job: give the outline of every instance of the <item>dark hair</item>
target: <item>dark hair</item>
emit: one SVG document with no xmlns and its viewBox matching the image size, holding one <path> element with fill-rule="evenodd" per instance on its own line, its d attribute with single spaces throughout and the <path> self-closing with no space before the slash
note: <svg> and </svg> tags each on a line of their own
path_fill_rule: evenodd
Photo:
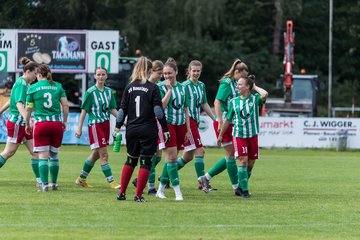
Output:
<svg viewBox="0 0 360 240">
<path fill-rule="evenodd" d="M 30 60 L 30 59 L 26 57 L 22 57 L 19 59 L 19 63 L 23 65 L 23 71 L 24 73 L 28 70 L 32 72 L 33 71 L 38 67 L 38 64 Z"/>
<path fill-rule="evenodd" d="M 255 82 L 255 77 L 254 75 L 250 75 L 246 77 L 240 77 L 244 79 L 245 79 L 246 83 L 249 87 L 250 90 L 252 90 Z"/>
<path fill-rule="evenodd" d="M 97 70 L 102 69 L 100 70 L 105 70 L 105 71 L 107 75 L 107 69 L 105 67 L 99 66 L 95 68 L 95 74 Z"/>
<path fill-rule="evenodd" d="M 168 66 L 174 69 L 176 73 L 177 71 L 178 73 L 178 70 L 176 62 L 173 58 L 169 57 L 166 62 L 165 61 L 164 67 L 167 66 Z"/>
<path fill-rule="evenodd" d="M 51 85 L 52 84 L 54 83 L 54 82 L 52 78 L 52 74 L 50 68 L 49 69 L 48 65 L 44 64 L 40 64 L 38 67 L 37 72 L 47 79 Z"/>
</svg>

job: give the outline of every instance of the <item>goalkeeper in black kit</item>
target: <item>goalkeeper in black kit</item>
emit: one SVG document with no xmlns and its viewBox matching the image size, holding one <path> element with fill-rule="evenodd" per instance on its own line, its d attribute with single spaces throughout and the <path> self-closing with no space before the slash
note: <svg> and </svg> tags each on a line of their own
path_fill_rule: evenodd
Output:
<svg viewBox="0 0 360 240">
<path fill-rule="evenodd" d="M 162 103 L 159 88 L 154 84 L 147 80 L 151 74 L 152 64 L 150 60 L 145 57 L 141 57 L 135 66 L 131 78 L 131 83 L 125 88 L 116 121 L 116 127 L 112 136 L 116 136 L 127 117 L 126 124 L 126 131 L 127 159 L 123 168 L 120 181 L 121 183 L 121 188 L 117 198 L 119 200 L 126 200 L 126 190 L 134 170 L 140 158 L 140 165 L 135 196 L 133 201 L 140 202 L 146 202 L 142 195 L 143 191 L 148 181 L 150 170 L 152 164 L 151 160 L 157 149 L 158 129 L 156 119 L 158 119 L 165 134 L 165 141 L 169 140 L 169 135 L 165 115 L 162 107 Z"/>
</svg>

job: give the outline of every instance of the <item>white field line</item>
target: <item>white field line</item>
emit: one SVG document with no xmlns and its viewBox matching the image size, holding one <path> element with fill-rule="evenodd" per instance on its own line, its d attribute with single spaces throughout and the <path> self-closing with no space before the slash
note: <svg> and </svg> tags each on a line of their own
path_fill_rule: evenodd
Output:
<svg viewBox="0 0 360 240">
<path fill-rule="evenodd" d="M 360 225 L 360 221 L 359 223 L 354 222 L 352 223 L 315 223 L 293 224 L 216 224 L 210 225 L 184 224 L 169 224 L 155 225 L 143 224 L 141 225 L 137 224 L 136 227 L 141 227 L 150 228 L 154 227 L 159 228 L 199 228 L 197 229 L 206 228 L 238 228 L 236 229 L 243 228 L 272 228 L 270 229 L 279 228 L 298 228 L 321 227 L 338 227 L 353 226 Z M 22 223 L 17 224 L 11 223 L 4 223 L 0 224 L 0 228 L 27 228 L 52 227 L 52 228 L 56 227 L 81 228 L 79 227 L 102 228 L 112 228 L 115 226 L 111 224 L 98 224 L 94 223 L 84 224 L 53 224 L 49 223 L 49 224 L 32 223 L 28 224 Z"/>
</svg>

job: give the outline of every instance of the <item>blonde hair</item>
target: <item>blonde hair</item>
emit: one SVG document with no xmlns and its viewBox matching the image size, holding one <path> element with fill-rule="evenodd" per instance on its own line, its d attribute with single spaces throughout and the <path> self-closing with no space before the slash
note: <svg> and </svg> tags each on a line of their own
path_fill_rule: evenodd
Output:
<svg viewBox="0 0 360 240">
<path fill-rule="evenodd" d="M 149 71 L 152 69 L 152 64 L 150 60 L 145 57 L 140 57 L 140 58 L 136 64 L 132 73 L 131 78 L 131 82 L 138 80 L 142 81 L 141 82 L 141 84 L 145 84 L 148 78 Z"/>
<path fill-rule="evenodd" d="M 187 70 L 186 68 L 187 75 L 187 79 L 190 79 L 190 75 L 191 67 L 196 66 L 200 66 L 202 69 L 202 63 L 200 61 L 196 60 L 192 60 L 189 64 Z"/>
<path fill-rule="evenodd" d="M 235 59 L 231 67 L 223 76 L 219 81 L 220 82 L 225 78 L 233 78 L 235 70 L 237 70 L 241 73 L 241 77 L 247 77 L 248 75 L 248 68 L 246 64 L 239 59 Z M 236 65 L 240 64 L 239 65 L 239 66 Z"/>
<path fill-rule="evenodd" d="M 154 60 L 152 63 L 152 71 L 157 71 L 161 70 L 162 71 L 164 66 L 163 62 L 159 60 Z"/>
</svg>

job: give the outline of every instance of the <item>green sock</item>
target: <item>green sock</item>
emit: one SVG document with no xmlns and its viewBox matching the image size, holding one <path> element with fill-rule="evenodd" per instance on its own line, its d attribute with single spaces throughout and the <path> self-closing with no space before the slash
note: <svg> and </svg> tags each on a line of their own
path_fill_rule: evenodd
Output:
<svg viewBox="0 0 360 240">
<path fill-rule="evenodd" d="M 4 157 L 0 155 L 0 168 L 6 163 L 6 159 Z"/>
<path fill-rule="evenodd" d="M 178 169 L 179 170 L 185 166 L 187 162 L 186 163 L 182 157 L 180 157 L 177 159 L 177 163 Z"/>
<path fill-rule="evenodd" d="M 238 181 L 239 185 L 243 191 L 248 191 L 248 174 L 247 167 L 245 166 L 239 166 L 238 169 Z"/>
<path fill-rule="evenodd" d="M 204 166 L 204 156 L 195 156 L 194 164 L 196 173 L 197 174 L 197 178 L 199 178 L 201 176 L 205 175 Z"/>
<path fill-rule="evenodd" d="M 169 180 L 167 167 L 168 163 L 166 162 L 165 161 L 163 168 L 160 180 L 161 184 L 165 185 L 167 184 Z"/>
<path fill-rule="evenodd" d="M 174 187 L 179 185 L 179 180 L 178 169 L 177 162 L 168 162 L 167 165 L 167 170 L 172 186 Z"/>
<path fill-rule="evenodd" d="M 59 170 L 59 160 L 57 159 L 49 159 L 49 166 L 51 181 L 53 183 L 57 183 L 57 181 Z"/>
<path fill-rule="evenodd" d="M 102 165 L 101 164 L 101 168 L 105 176 L 108 183 L 110 183 L 114 181 L 114 176 L 113 178 L 111 168 L 109 164 L 110 163 L 106 163 Z"/>
<path fill-rule="evenodd" d="M 186 165 L 186 163 L 182 157 L 179 157 L 177 160 L 177 165 L 178 169 L 176 170 L 180 170 L 182 168 Z M 169 179 L 168 170 L 167 173 L 166 177 Z"/>
<path fill-rule="evenodd" d="M 43 184 L 48 184 L 48 171 L 49 173 L 48 159 L 39 159 L 39 171 L 41 180 Z"/>
<path fill-rule="evenodd" d="M 155 168 L 161 160 L 161 156 L 155 156 Z"/>
<path fill-rule="evenodd" d="M 33 172 L 36 178 L 40 178 L 39 167 L 39 160 L 37 159 L 31 159 L 31 164 Z"/>
<path fill-rule="evenodd" d="M 148 178 L 148 183 L 155 183 L 156 173 L 156 165 L 161 161 L 161 157 L 159 157 L 155 155 L 152 158 L 152 165 L 150 171 L 149 180 Z"/>
<path fill-rule="evenodd" d="M 236 163 L 235 158 L 226 158 L 226 166 L 230 180 L 233 186 L 238 184 L 238 172 Z"/>
<path fill-rule="evenodd" d="M 81 170 L 80 177 L 84 179 L 87 178 L 92 169 L 94 165 L 94 163 L 87 159 L 88 160 L 85 160 L 82 171 Z"/>
<path fill-rule="evenodd" d="M 224 171 L 226 168 L 226 159 L 224 158 L 220 159 L 208 172 L 208 174 L 212 177 L 213 177 Z"/>
<path fill-rule="evenodd" d="M 252 170 L 248 170 L 248 180 L 249 180 L 252 173 Z"/>
</svg>

